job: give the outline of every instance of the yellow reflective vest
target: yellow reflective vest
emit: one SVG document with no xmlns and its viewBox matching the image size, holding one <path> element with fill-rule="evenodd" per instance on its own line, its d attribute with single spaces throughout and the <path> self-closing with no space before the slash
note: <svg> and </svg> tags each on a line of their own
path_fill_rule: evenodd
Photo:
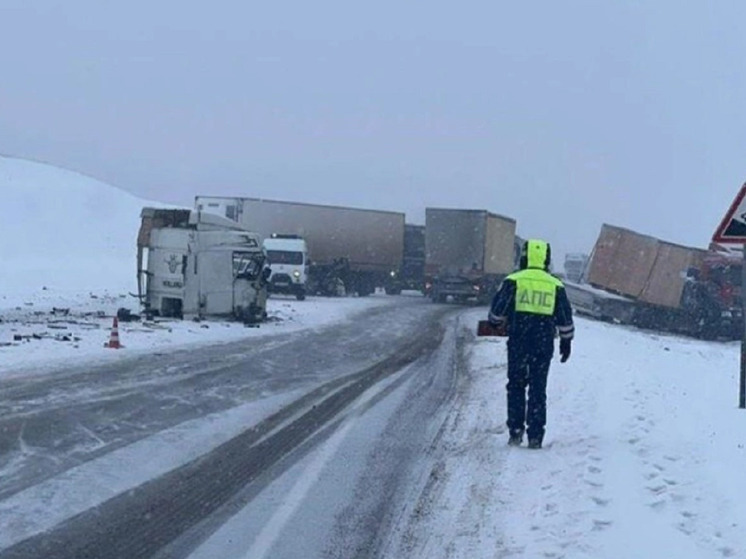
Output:
<svg viewBox="0 0 746 559">
<path fill-rule="evenodd" d="M 542 270 L 529 268 L 511 274 L 506 278 L 516 283 L 515 304 L 515 312 L 551 316 L 555 313 L 557 287 L 563 287 L 562 282 L 550 274 Z"/>
</svg>

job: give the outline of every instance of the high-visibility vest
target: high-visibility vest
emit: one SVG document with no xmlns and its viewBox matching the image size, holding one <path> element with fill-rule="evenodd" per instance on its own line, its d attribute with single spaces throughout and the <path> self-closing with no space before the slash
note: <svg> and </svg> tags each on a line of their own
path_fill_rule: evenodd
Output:
<svg viewBox="0 0 746 559">
<path fill-rule="evenodd" d="M 540 269 L 526 269 L 510 274 L 508 278 L 516 283 L 515 304 L 515 312 L 549 316 L 553 315 L 556 307 L 556 293 L 558 287 L 563 287 L 562 282 L 550 274 Z"/>
</svg>

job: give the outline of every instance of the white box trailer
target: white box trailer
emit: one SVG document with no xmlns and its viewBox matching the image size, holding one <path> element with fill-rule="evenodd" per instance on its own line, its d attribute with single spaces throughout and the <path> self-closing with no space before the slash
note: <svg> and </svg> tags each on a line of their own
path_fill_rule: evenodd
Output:
<svg viewBox="0 0 746 559">
<path fill-rule="evenodd" d="M 267 280 L 269 269 L 265 266 L 266 257 L 259 236 L 245 229 L 236 223 L 215 215 L 189 210 L 143 208 L 141 226 L 138 238 L 138 293 L 146 313 L 168 317 L 188 318 L 213 316 L 234 318 L 249 322 L 258 322 L 266 316 Z"/>
<path fill-rule="evenodd" d="M 327 281 L 335 286 L 335 280 L 343 279 L 346 291 L 366 295 L 372 293 L 376 287 L 385 287 L 391 278 L 399 274 L 402 266 L 404 247 L 405 213 L 344 207 L 247 198 L 204 196 L 196 196 L 195 208 L 200 211 L 211 212 L 235 221 L 256 232 L 265 240 L 274 234 L 295 235 L 306 239 L 311 265 L 309 282 L 316 284 L 316 292 L 323 291 Z"/>
</svg>

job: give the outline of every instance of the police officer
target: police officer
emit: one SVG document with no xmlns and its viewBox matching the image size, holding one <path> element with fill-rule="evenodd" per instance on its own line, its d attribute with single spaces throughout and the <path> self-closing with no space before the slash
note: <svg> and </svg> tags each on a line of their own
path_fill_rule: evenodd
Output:
<svg viewBox="0 0 746 559">
<path fill-rule="evenodd" d="M 551 260 L 551 248 L 547 242 L 540 240 L 526 240 L 522 248 L 520 270 L 508 276 L 493 299 L 488 319 L 495 326 L 507 326 L 508 342 L 507 424 L 510 434 L 509 445 L 521 445 L 527 425 L 528 447 L 535 449 L 541 448 L 545 430 L 546 416 L 546 389 L 548 373 L 554 350 L 555 330 L 559 332 L 561 362 L 565 363 L 570 356 L 574 330 L 572 311 L 562 282 L 548 272 Z M 528 410 L 526 404 L 526 390 L 528 386 Z"/>
</svg>

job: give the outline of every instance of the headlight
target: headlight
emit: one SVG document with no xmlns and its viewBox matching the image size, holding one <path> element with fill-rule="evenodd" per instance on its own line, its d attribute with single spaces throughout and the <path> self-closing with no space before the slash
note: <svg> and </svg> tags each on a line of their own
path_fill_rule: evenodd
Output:
<svg viewBox="0 0 746 559">
<path fill-rule="evenodd" d="M 392 271 L 391 270 L 390 275 L 392 278 L 396 277 L 397 274 L 396 271 Z"/>
<path fill-rule="evenodd" d="M 473 288 L 476 291 L 480 291 L 480 286 L 476 285 L 474 285 Z"/>
<path fill-rule="evenodd" d="M 300 271 L 296 270 L 293 272 L 293 276 L 297 279 L 299 279 L 301 275 Z"/>
</svg>

